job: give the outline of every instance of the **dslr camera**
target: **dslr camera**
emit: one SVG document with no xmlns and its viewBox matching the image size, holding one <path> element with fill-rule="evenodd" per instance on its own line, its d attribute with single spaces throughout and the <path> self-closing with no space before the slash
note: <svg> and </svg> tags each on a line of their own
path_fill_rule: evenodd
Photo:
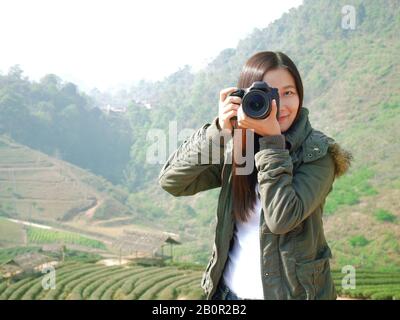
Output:
<svg viewBox="0 0 400 320">
<path fill-rule="evenodd" d="M 275 99 L 277 107 L 277 120 L 279 117 L 279 93 L 277 88 L 273 88 L 269 86 L 266 82 L 262 81 L 256 81 L 249 88 L 245 89 L 239 89 L 230 94 L 230 96 L 239 96 L 242 100 L 242 108 L 244 113 L 248 116 L 255 119 L 263 119 L 268 117 L 271 112 L 272 108 L 272 100 Z M 236 120 L 236 117 L 233 117 L 232 120 Z"/>
</svg>

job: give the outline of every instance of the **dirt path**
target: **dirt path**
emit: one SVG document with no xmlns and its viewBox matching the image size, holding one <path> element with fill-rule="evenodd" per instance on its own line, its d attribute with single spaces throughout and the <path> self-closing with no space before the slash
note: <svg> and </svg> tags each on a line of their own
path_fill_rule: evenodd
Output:
<svg viewBox="0 0 400 320">
<path fill-rule="evenodd" d="M 16 220 L 18 219 L 5 218 L 8 220 L 12 222 L 25 225 L 39 228 L 49 230 L 54 229 L 53 227 L 40 224 L 28 222 L 29 221 Z"/>
<path fill-rule="evenodd" d="M 94 215 L 96 210 L 102 205 L 103 201 L 104 200 L 101 200 L 97 201 L 96 205 L 86 211 L 85 214 L 86 217 L 92 219 Z"/>
</svg>

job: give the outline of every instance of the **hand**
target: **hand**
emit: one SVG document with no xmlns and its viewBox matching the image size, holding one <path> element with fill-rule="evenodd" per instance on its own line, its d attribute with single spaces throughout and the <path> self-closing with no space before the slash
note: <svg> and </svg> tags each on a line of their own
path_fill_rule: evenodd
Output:
<svg viewBox="0 0 400 320">
<path fill-rule="evenodd" d="M 230 119 L 235 116 L 237 116 L 237 112 L 241 104 L 241 98 L 234 96 L 228 96 L 239 88 L 231 87 L 230 88 L 226 88 L 220 91 L 219 110 L 218 123 L 221 129 L 227 129 L 232 131 L 233 127 Z"/>
<path fill-rule="evenodd" d="M 238 123 L 238 128 L 249 129 L 255 132 L 261 136 L 281 135 L 281 131 L 279 123 L 276 117 L 277 111 L 277 107 L 275 99 L 272 102 L 272 109 L 270 114 L 267 118 L 263 119 L 255 119 L 248 116 L 244 113 L 242 107 L 240 107 L 237 113 Z"/>
</svg>

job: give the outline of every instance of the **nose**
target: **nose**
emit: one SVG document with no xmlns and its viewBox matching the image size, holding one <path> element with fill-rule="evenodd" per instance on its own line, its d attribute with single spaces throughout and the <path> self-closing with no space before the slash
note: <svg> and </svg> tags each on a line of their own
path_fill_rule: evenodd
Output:
<svg viewBox="0 0 400 320">
<path fill-rule="evenodd" d="M 279 109 L 280 114 L 286 114 L 290 113 L 290 112 L 289 108 L 285 105 L 280 104 Z"/>
</svg>

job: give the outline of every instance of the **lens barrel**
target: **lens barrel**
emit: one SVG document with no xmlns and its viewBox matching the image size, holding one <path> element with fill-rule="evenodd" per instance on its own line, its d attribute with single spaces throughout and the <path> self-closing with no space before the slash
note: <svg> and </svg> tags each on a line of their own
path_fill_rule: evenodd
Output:
<svg viewBox="0 0 400 320">
<path fill-rule="evenodd" d="M 257 119 L 262 119 L 267 118 L 271 111 L 271 102 L 268 95 L 265 91 L 254 89 L 247 92 L 244 96 L 242 102 L 242 107 L 244 112 L 250 117 Z"/>
</svg>

